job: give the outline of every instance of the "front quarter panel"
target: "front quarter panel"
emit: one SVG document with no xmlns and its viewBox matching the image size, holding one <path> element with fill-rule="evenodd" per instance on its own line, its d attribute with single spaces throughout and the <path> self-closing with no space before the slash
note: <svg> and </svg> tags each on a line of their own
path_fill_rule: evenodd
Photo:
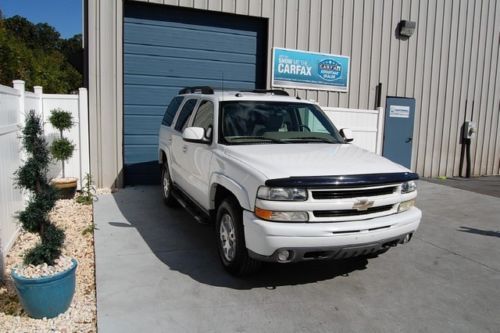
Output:
<svg viewBox="0 0 500 333">
<path fill-rule="evenodd" d="M 211 209 L 215 208 L 214 198 L 215 196 L 215 187 L 220 184 L 233 193 L 238 200 L 242 208 L 246 210 L 253 211 L 255 202 L 255 198 L 258 187 L 264 184 L 266 177 L 254 169 L 242 162 L 229 157 L 219 150 L 214 154 L 213 165 L 213 170 L 210 183 L 211 185 Z"/>
</svg>

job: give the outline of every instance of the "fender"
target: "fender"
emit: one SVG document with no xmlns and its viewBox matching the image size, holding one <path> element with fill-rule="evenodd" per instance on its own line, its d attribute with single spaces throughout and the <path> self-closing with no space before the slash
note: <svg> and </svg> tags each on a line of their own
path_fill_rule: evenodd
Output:
<svg viewBox="0 0 500 333">
<path fill-rule="evenodd" d="M 158 163 L 161 164 L 165 163 L 166 162 L 168 167 L 170 176 L 173 182 L 174 180 L 172 177 L 172 172 L 171 165 L 170 161 L 171 161 L 170 155 L 170 151 L 168 147 L 166 146 L 162 147 L 160 147 L 158 151 Z M 163 160 L 162 155 L 163 152 L 165 155 L 165 160 Z"/>
<path fill-rule="evenodd" d="M 247 192 L 242 186 L 232 179 L 220 173 L 212 173 L 210 181 L 211 186 L 210 191 L 210 209 L 215 209 L 215 194 L 216 186 L 220 185 L 224 187 L 231 192 L 237 199 L 243 209 L 247 210 L 251 210 L 251 207 Z"/>
</svg>

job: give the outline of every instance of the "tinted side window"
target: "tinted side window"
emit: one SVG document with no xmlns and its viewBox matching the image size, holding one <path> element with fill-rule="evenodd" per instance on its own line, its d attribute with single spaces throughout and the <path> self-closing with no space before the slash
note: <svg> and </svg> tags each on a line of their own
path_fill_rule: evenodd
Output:
<svg viewBox="0 0 500 333">
<path fill-rule="evenodd" d="M 189 99 L 183 106 L 181 111 L 180 112 L 175 125 L 175 130 L 179 131 L 183 130 L 187 122 L 187 121 L 192 113 L 197 101 L 196 99 Z"/>
<path fill-rule="evenodd" d="M 200 127 L 205 129 L 207 131 L 208 127 L 213 125 L 214 110 L 214 106 L 212 102 L 205 100 L 201 102 L 193 122 L 193 127 Z"/>
<path fill-rule="evenodd" d="M 169 126 L 171 125 L 177 111 L 179 107 L 182 102 L 183 98 L 182 96 L 178 96 L 174 98 L 173 98 L 169 104 L 165 113 L 162 121 L 162 125 Z"/>
</svg>

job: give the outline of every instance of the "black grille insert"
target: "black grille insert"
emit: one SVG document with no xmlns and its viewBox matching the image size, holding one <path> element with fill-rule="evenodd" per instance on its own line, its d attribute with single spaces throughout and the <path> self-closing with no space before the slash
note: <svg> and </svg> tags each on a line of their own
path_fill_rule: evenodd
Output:
<svg viewBox="0 0 500 333">
<path fill-rule="evenodd" d="M 317 200 L 334 199 L 340 199 L 362 197 L 367 197 L 391 194 L 395 192 L 397 188 L 396 186 L 390 186 L 392 187 L 387 187 L 368 189 L 345 190 L 343 191 L 336 190 L 312 191 L 312 197 Z"/>
<path fill-rule="evenodd" d="M 346 210 L 329 210 L 313 211 L 314 216 L 319 218 L 332 217 L 338 217 L 355 216 L 364 215 L 382 212 L 390 210 L 393 208 L 393 205 L 384 205 L 386 206 L 373 207 L 366 210 L 360 211 L 354 209 Z"/>
</svg>

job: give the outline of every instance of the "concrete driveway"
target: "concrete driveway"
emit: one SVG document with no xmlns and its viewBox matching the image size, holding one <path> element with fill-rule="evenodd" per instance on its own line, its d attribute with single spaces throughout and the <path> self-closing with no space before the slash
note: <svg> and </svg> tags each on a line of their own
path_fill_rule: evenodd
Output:
<svg viewBox="0 0 500 333">
<path fill-rule="evenodd" d="M 101 332 L 403 332 L 499 332 L 500 321 L 500 198 L 420 181 L 418 205 L 424 212 L 422 226 L 411 242 L 374 259 L 356 259 L 338 262 L 313 262 L 290 265 L 268 264 L 259 274 L 247 279 L 236 279 L 225 273 L 218 261 L 212 227 L 198 224 L 184 210 L 166 208 L 162 203 L 159 187 L 131 187 L 113 194 L 101 195 L 94 206 L 97 229 L 95 235 L 96 257 L 98 328 Z"/>
</svg>

